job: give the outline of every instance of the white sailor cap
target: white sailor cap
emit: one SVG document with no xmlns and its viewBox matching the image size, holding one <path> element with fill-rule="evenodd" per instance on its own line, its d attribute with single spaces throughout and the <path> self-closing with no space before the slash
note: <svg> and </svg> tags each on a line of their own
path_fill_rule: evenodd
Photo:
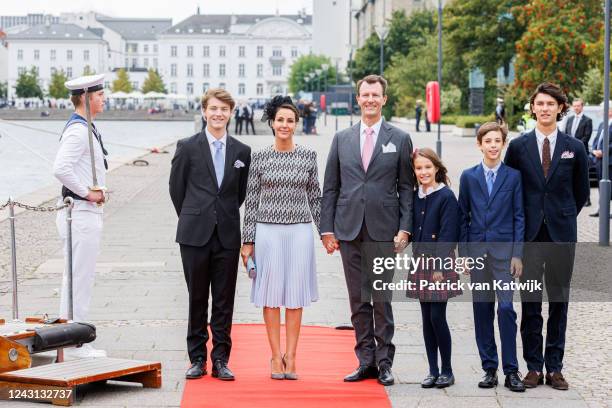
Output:
<svg viewBox="0 0 612 408">
<path fill-rule="evenodd" d="M 87 88 L 87 92 L 94 92 L 103 89 L 104 74 L 100 74 L 96 75 L 83 76 L 79 77 L 66 82 L 65 85 L 71 92 L 72 95 L 80 95 L 84 93 Z"/>
</svg>

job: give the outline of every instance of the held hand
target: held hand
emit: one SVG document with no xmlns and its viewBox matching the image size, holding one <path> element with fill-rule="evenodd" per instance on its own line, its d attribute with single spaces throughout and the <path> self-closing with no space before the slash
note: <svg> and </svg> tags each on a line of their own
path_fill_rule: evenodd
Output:
<svg viewBox="0 0 612 408">
<path fill-rule="evenodd" d="M 327 234 L 322 236 L 322 243 L 328 254 L 332 254 L 334 251 L 339 249 L 339 241 L 336 239 L 334 234 Z"/>
<path fill-rule="evenodd" d="M 245 267 L 247 266 L 247 262 L 249 257 L 254 257 L 254 244 L 248 244 L 244 243 L 241 249 L 241 255 L 243 263 Z"/>
<path fill-rule="evenodd" d="M 467 266 L 468 264 L 467 259 L 469 258 L 463 257 L 462 260 L 463 264 L 462 262 L 463 269 L 464 267 L 463 275 L 468 276 L 471 274 L 471 269 Z"/>
<path fill-rule="evenodd" d="M 592 152 L 595 157 L 598 158 L 602 158 L 603 154 L 602 150 L 593 150 Z"/>
<path fill-rule="evenodd" d="M 520 258 L 514 257 L 511 260 L 511 275 L 515 278 L 519 278 L 522 276 L 523 268 L 522 260 Z"/>
<path fill-rule="evenodd" d="M 397 254 L 398 253 L 402 252 L 407 246 L 409 242 L 409 234 L 405 232 L 401 231 L 394 237 L 394 250 Z"/>
<path fill-rule="evenodd" d="M 432 280 L 437 283 L 443 281 L 444 277 L 444 275 L 442 272 L 436 271 L 438 272 L 433 272 L 432 276 Z"/>
<path fill-rule="evenodd" d="M 91 202 L 98 203 L 104 203 L 105 199 L 103 191 L 99 190 L 90 190 L 86 197 L 87 200 Z"/>
</svg>

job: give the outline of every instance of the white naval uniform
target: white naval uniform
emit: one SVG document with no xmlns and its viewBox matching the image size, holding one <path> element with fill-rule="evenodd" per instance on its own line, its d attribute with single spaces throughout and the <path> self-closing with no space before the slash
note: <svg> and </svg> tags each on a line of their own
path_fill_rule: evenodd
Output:
<svg viewBox="0 0 612 408">
<path fill-rule="evenodd" d="M 103 208 L 91 202 L 75 199 L 72 214 L 73 295 L 73 320 L 83 322 L 87 321 L 95 274 L 96 260 L 99 250 L 103 226 Z M 61 138 L 60 145 L 53 167 L 54 176 L 65 186 L 73 192 L 82 197 L 86 197 L 93 182 L 87 126 L 79 122 L 70 124 L 65 130 Z M 104 157 L 100 143 L 94 138 L 93 143 L 94 147 L 97 179 L 100 186 L 105 186 L 105 174 Z M 66 209 L 58 213 L 56 224 L 63 243 L 64 256 L 67 260 L 67 240 Z M 63 276 L 60 305 L 60 317 L 68 318 L 68 287 L 67 272 L 65 268 Z"/>
</svg>

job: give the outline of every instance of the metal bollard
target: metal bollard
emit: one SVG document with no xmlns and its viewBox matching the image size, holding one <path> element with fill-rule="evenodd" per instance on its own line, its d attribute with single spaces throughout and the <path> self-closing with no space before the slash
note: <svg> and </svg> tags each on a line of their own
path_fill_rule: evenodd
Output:
<svg viewBox="0 0 612 408">
<path fill-rule="evenodd" d="M 66 209 L 67 213 L 66 219 L 67 225 L 67 251 L 66 266 L 68 285 L 68 320 L 73 321 L 73 282 L 72 277 L 73 273 L 72 246 L 72 232 L 71 228 L 72 222 L 72 211 L 74 204 L 74 200 L 70 197 L 66 197 L 63 203 L 67 205 Z"/>
<path fill-rule="evenodd" d="M 13 197 L 9 197 L 9 218 L 10 222 L 11 242 L 11 255 L 12 277 L 12 289 L 13 293 L 12 300 L 12 314 L 13 320 L 17 321 L 19 317 L 18 308 L 17 270 L 16 257 L 16 248 L 15 225 L 14 202 L 12 198 Z"/>
</svg>

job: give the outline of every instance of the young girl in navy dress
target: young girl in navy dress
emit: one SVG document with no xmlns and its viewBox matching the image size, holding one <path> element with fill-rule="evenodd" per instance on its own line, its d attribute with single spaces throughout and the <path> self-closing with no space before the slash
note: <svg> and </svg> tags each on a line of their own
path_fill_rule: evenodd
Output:
<svg viewBox="0 0 612 408">
<path fill-rule="evenodd" d="M 448 186 L 447 170 L 435 152 L 428 148 L 415 150 L 413 158 L 414 169 L 419 186 L 414 196 L 413 231 L 413 258 L 421 257 L 428 262 L 409 275 L 408 280 L 415 285 L 407 291 L 407 296 L 420 300 L 423 324 L 423 334 L 430 372 L 421 384 L 423 388 L 443 388 L 453 385 L 455 381 L 451 365 L 451 336 L 446 317 L 447 299 L 461 294 L 458 275 L 449 264 L 454 264 L 454 250 L 459 237 L 459 209 L 457 199 Z M 421 282 L 428 284 L 445 283 L 443 288 L 435 290 L 426 286 L 421 289 Z M 438 351 L 441 358 L 441 368 L 438 367 Z"/>
</svg>

